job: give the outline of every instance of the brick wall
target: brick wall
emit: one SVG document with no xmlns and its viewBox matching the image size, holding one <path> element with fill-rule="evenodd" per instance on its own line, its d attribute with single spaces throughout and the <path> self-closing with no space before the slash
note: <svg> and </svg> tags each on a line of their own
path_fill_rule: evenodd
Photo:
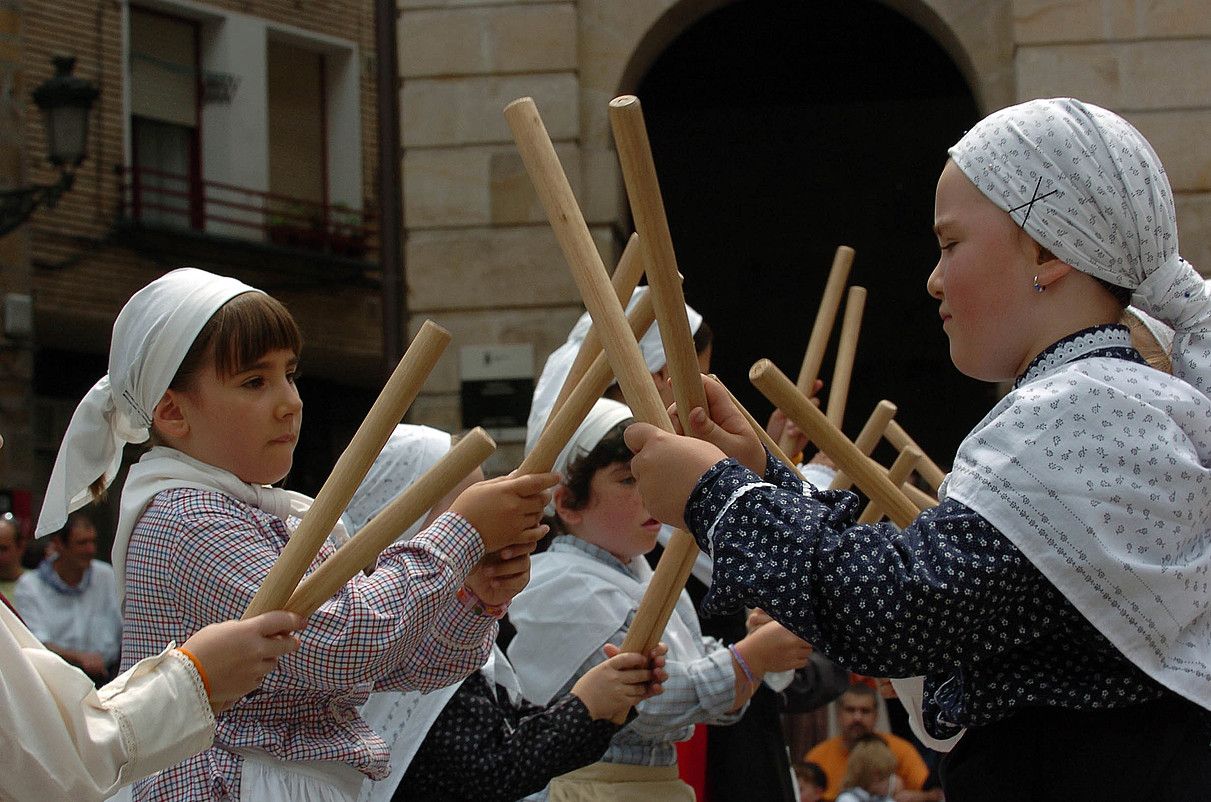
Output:
<svg viewBox="0 0 1211 802">
<path fill-rule="evenodd" d="M 121 6 L 89 0 L 41 0 L 24 4 L 23 57 L 30 86 L 51 75 L 50 56 L 61 51 L 77 55 L 76 74 L 100 85 L 102 95 L 92 115 L 88 159 L 80 169 L 75 187 L 53 211 L 38 211 L 32 224 L 37 323 L 40 344 L 74 350 L 104 351 L 114 315 L 130 294 L 163 271 L 182 264 L 175 261 L 159 264 L 106 241 L 121 204 L 120 181 L 114 167 L 125 162 Z M 341 381 L 341 365 L 356 364 L 354 380 L 373 384 L 379 351 L 378 291 L 368 285 L 333 288 L 300 281 L 294 288 L 288 275 L 249 277 L 271 288 L 295 310 L 308 341 L 317 344 L 311 369 Z M 316 3 L 285 0 L 221 1 L 195 4 L 198 8 L 231 11 L 358 43 L 361 62 L 362 193 L 368 208 L 376 206 L 377 137 L 375 105 L 373 0 Z M 54 179 L 53 170 L 42 161 L 45 148 L 41 120 L 32 112 L 25 119 L 26 152 L 33 179 L 47 181 Z"/>
</svg>

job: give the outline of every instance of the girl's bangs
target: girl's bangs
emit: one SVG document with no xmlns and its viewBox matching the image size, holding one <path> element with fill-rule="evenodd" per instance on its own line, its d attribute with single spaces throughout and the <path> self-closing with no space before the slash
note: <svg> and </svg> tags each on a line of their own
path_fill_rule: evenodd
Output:
<svg viewBox="0 0 1211 802">
<path fill-rule="evenodd" d="M 220 375 L 231 375 L 255 363 L 268 352 L 276 350 L 289 350 L 297 356 L 301 351 L 302 338 L 296 322 L 284 306 L 269 295 L 257 292 L 249 292 L 235 297 L 223 306 L 208 323 L 207 328 L 213 326 L 211 339 L 216 369 Z"/>
</svg>

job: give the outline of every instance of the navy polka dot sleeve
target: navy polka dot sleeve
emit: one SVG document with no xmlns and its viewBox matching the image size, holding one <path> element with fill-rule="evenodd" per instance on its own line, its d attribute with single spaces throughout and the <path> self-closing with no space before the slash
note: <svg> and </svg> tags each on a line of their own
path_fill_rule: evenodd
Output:
<svg viewBox="0 0 1211 802">
<path fill-rule="evenodd" d="M 854 493 L 806 488 L 781 465 L 768 459 L 765 477 L 759 477 L 729 458 L 712 467 L 700 479 L 685 507 L 688 527 L 714 560 L 714 582 L 703 607 L 722 614 L 745 606 L 760 607 L 842 665 L 866 675 L 885 677 L 925 676 L 927 726 L 941 737 L 957 728 L 1003 719 L 1017 705 L 1040 704 L 1081 708 L 1113 707 L 1159 696 L 1159 688 L 1123 658 L 1042 575 L 1018 549 L 983 517 L 953 500 L 925 512 L 903 531 L 890 524 L 854 525 L 861 508 Z"/>
</svg>

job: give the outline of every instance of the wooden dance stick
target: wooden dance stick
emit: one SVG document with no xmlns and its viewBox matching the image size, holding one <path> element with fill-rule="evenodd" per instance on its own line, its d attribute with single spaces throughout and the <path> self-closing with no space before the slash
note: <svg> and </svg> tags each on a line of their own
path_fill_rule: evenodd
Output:
<svg viewBox="0 0 1211 802">
<path fill-rule="evenodd" d="M 771 454 L 796 475 L 801 481 L 806 479 L 794 463 L 741 403 L 720 380 L 720 383 L 732 402 L 737 408 L 766 448 Z M 711 378 L 719 379 L 715 374 L 711 374 Z"/>
<path fill-rule="evenodd" d="M 762 359 L 753 365 L 749 374 L 750 380 L 769 400 L 782 409 L 837 466 L 853 477 L 859 488 L 882 508 L 891 520 L 901 527 L 905 526 L 917 516 L 918 510 L 888 477 L 881 468 L 857 449 L 808 399 L 801 394 L 784 374 L 769 359 Z"/>
<path fill-rule="evenodd" d="M 696 407 L 707 408 L 706 396 L 701 383 L 701 372 L 693 344 L 693 335 L 687 317 L 682 286 L 639 99 L 632 95 L 622 95 L 609 103 L 609 113 L 624 179 L 638 234 L 648 258 L 647 273 L 678 411 L 685 432 L 689 432 L 689 413 Z"/>
<path fill-rule="evenodd" d="M 888 425 L 885 435 L 890 443 L 897 449 L 902 451 L 910 446 L 917 448 L 922 451 L 923 456 L 916 470 L 936 493 L 947 473 L 941 469 L 934 461 L 929 458 L 911 436 L 897 423 L 893 421 Z"/>
<path fill-rule="evenodd" d="M 923 455 L 919 449 L 910 447 L 900 452 L 887 473 L 887 477 L 896 487 L 901 487 L 910 476 L 916 465 Z M 872 500 L 867 505 L 857 520 L 858 524 L 873 523 L 882 518 L 882 513 L 877 504 Z"/>
<path fill-rule="evenodd" d="M 606 354 L 629 405 L 637 419 L 657 426 L 671 433 L 673 429 L 634 336 L 627 331 L 621 306 L 613 295 L 602 262 L 532 98 L 522 98 L 509 103 L 504 112 L 523 160 L 577 284 L 586 307 L 599 331 Z M 633 622 L 623 646 L 624 651 L 645 652 L 654 646 L 667 621 L 653 621 L 663 612 L 664 606 L 645 602 Z M 667 597 L 667 588 L 662 592 L 654 577 L 645 594 L 645 600 L 655 592 L 662 600 Z M 670 568 L 680 571 L 680 564 Z"/>
<path fill-rule="evenodd" d="M 843 245 L 837 248 L 805 352 L 796 385 L 802 395 L 810 397 L 819 372 L 854 258 L 854 248 Z M 780 444 L 784 452 L 794 446 L 785 436 Z"/>
<path fill-rule="evenodd" d="M 533 448 L 517 469 L 518 475 L 523 475 L 550 471 L 558 456 L 596 402 L 608 388 L 614 376 L 606 355 L 599 351 L 597 356 L 562 405 L 553 412 Z M 651 326 L 655 319 L 650 294 L 645 294 L 636 304 L 627 317 L 632 332 L 639 336 Z"/>
<path fill-rule="evenodd" d="M 611 279 L 611 284 L 617 295 L 620 304 L 625 308 L 644 272 L 645 261 L 643 257 L 637 234 L 631 235 Z M 588 368 L 602 351 L 601 343 L 594 326 L 590 326 L 556 398 L 547 420 L 547 426 L 585 374 Z M 642 337 L 646 329 L 634 333 L 637 339 Z"/>
<path fill-rule="evenodd" d="M 426 379 L 451 339 L 450 333 L 431 321 L 426 321 L 409 347 L 317 495 L 312 505 L 280 554 L 244 613 L 244 619 L 279 608 L 289 599 L 376 458 L 418 394 Z M 364 567 L 374 555 L 369 555 Z"/>
<path fill-rule="evenodd" d="M 857 437 L 853 443 L 863 454 L 868 456 L 872 453 L 897 411 L 896 405 L 887 400 L 883 400 L 878 403 Z M 848 490 L 854 482 L 843 471 L 838 471 L 828 489 L 835 490 Z"/>
<path fill-rule="evenodd" d="M 911 481 L 907 481 L 901 485 L 901 488 L 909 498 L 918 508 L 923 510 L 935 507 L 940 503 L 936 496 L 932 496 L 913 485 Z M 918 472 L 920 468 L 920 462 L 917 463 Z M 923 454 L 922 459 L 926 459 Z"/>
<path fill-rule="evenodd" d="M 450 451 L 364 526 L 349 540 L 300 583 L 285 605 L 285 609 L 307 618 L 404 532 L 450 492 L 495 451 L 497 445 L 482 428 L 477 427 L 459 440 Z"/>
<path fill-rule="evenodd" d="M 637 231 L 647 257 L 647 274 L 679 418 L 684 432 L 690 433 L 689 415 L 696 406 L 707 410 L 707 401 L 701 380 L 701 373 L 686 312 L 679 272 L 639 99 L 631 94 L 613 98 L 608 107 L 617 150 Z M 656 645 L 689 575 L 699 550 L 693 536 L 678 530 L 670 537 L 622 648 L 646 651 Z M 658 610 L 649 630 L 646 614 L 652 607 Z"/>
<path fill-rule="evenodd" d="M 867 293 L 863 287 L 854 286 L 849 289 L 832 381 L 830 388 L 827 410 L 827 417 L 837 429 L 842 429 L 848 394 Z"/>
</svg>

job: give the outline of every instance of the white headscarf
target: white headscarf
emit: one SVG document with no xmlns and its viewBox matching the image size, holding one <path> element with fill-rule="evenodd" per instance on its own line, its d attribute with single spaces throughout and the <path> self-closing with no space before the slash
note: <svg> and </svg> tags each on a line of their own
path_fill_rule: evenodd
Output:
<svg viewBox="0 0 1211 802">
<path fill-rule="evenodd" d="M 604 398 L 597 401 L 558 456 L 552 470 L 566 480 L 569 467 L 572 462 L 589 454 L 601 441 L 606 434 L 617 425 L 633 417 L 631 410 L 625 405 L 616 401 Z"/>
<path fill-rule="evenodd" d="M 525 450 L 527 454 L 532 450 L 549 417 L 550 412 L 592 323 L 587 311 L 577 321 L 564 344 L 555 350 L 548 358 L 536 385 L 528 418 Z M 664 352 L 658 323 L 653 323 L 638 342 L 649 372 L 655 373 L 665 366 L 667 359 Z M 703 320 L 702 315 L 686 304 L 686 312 L 691 331 L 696 334 Z M 636 288 L 627 306 L 627 312 L 631 311 L 648 290 L 646 286 Z"/>
<path fill-rule="evenodd" d="M 451 450 L 451 436 L 446 432 L 423 425 L 400 424 L 395 429 L 351 499 L 341 519 L 350 535 L 354 534 Z M 408 528 L 400 537 L 400 541 L 408 540 L 419 532 L 424 518 Z"/>
<path fill-rule="evenodd" d="M 1201 275 L 1179 255 L 1174 198 L 1164 169 L 1148 141 L 1124 119 L 1100 107 L 1069 98 L 1031 101 L 997 111 L 980 122 L 948 152 L 958 167 L 991 200 L 1008 213 L 1031 237 L 1074 268 L 1134 292 L 1134 305 L 1174 329 L 1173 356 L 1174 374 L 1206 393 L 1211 392 L 1211 340 L 1194 330 L 1211 314 L 1211 293 Z"/>
<path fill-rule="evenodd" d="M 221 306 L 239 294 L 260 291 L 237 280 L 191 268 L 182 268 L 168 273 L 135 293 L 122 309 L 114 323 L 107 374 L 92 387 L 76 409 L 59 450 L 47 489 L 36 532 L 38 537 L 61 530 L 71 512 L 89 503 L 89 485 L 104 474 L 107 487 L 120 468 L 123 446 L 127 443 L 140 443 L 148 440 L 154 407 L 160 401 L 201 329 Z"/>
<path fill-rule="evenodd" d="M 1033 238 L 1074 268 L 1135 291 L 1135 303 L 1173 328 L 1174 377 L 1126 360 L 1083 355 L 1130 344 L 1121 330 L 1101 330 L 1074 336 L 1034 365 L 962 443 L 940 496 L 957 500 L 981 514 L 1010 539 L 1125 657 L 1162 685 L 1211 710 L 1211 593 L 1205 580 L 1211 568 L 1211 402 L 1206 395 L 1211 377 L 1211 298 L 1204 280 L 1178 254 L 1172 196 L 1164 171 L 1150 146 L 1134 128 L 1108 111 L 1070 99 L 1034 101 L 997 112 L 973 128 L 950 152 L 955 162 L 980 190 L 1014 218 Z"/>
</svg>

